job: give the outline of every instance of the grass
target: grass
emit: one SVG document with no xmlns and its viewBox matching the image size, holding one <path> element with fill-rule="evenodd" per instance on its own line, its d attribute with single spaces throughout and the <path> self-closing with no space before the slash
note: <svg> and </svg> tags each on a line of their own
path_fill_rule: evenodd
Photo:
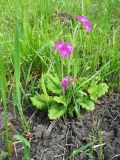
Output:
<svg viewBox="0 0 120 160">
<path fill-rule="evenodd" d="M 15 84 L 14 89 L 15 89 L 14 93 L 13 97 L 14 95 L 14 103 L 17 107 L 19 112 L 20 118 L 20 120 L 25 131 L 26 130 L 28 129 L 28 125 L 27 124 L 23 113 L 23 109 L 21 105 L 21 98 L 20 83 L 20 72 L 21 74 L 20 70 L 21 64 L 21 60 L 19 46 L 19 31 L 17 26 L 16 30 L 15 41 L 15 51 L 13 56 L 14 66 L 14 86 Z"/>
<path fill-rule="evenodd" d="M 76 0 L 73 4 L 73 0 L 66 0 L 62 1 L 56 0 L 36 0 L 33 4 L 33 0 L 17 0 L 19 1 L 11 0 L 1 0 L 0 5 L 0 46 L 2 54 L 4 61 L 0 69 L 1 74 L 1 95 L 0 95 L 3 100 L 5 117 L 6 139 L 7 146 L 9 146 L 8 131 L 7 122 L 7 117 L 6 96 L 10 97 L 12 93 L 14 100 L 12 105 L 16 105 L 19 112 L 21 123 L 24 130 L 28 130 L 28 126 L 24 114 L 26 103 L 29 104 L 29 97 L 34 95 L 38 89 L 38 85 L 36 82 L 40 78 L 42 73 L 45 73 L 48 69 L 53 66 L 59 72 L 59 65 L 54 66 L 54 54 L 50 47 L 57 41 L 62 40 L 71 41 L 75 47 L 75 59 L 73 63 L 72 73 L 74 73 L 74 78 L 78 72 L 80 77 L 85 76 L 91 77 L 99 73 L 101 77 L 102 81 L 106 82 L 110 86 L 110 90 L 115 90 L 120 88 L 120 58 L 119 54 L 120 32 L 120 22 L 119 18 L 120 12 L 119 0 L 100 0 L 102 1 L 94 0 Z M 84 15 L 91 21 L 93 26 L 91 32 L 87 35 L 84 31 L 80 30 L 80 24 L 75 19 L 75 15 Z M 72 17 L 70 25 L 66 20 L 62 21 L 59 13 L 67 13 Z M 9 82 L 10 92 L 6 93 L 6 88 Z M 3 65 L 5 65 L 6 70 L 5 75 L 3 72 Z M 5 76 L 7 80 L 6 83 Z M 67 72 L 70 74 L 70 71 Z"/>
<path fill-rule="evenodd" d="M 7 83 L 5 74 L 5 70 L 3 62 L 3 60 L 4 59 L 0 58 L 0 73 L 1 77 L 0 75 L 0 81 L 1 95 L 3 104 L 4 118 L 5 133 L 6 142 L 8 153 L 8 155 L 10 155 L 10 151 L 9 138 L 8 122 L 7 113 Z"/>
</svg>

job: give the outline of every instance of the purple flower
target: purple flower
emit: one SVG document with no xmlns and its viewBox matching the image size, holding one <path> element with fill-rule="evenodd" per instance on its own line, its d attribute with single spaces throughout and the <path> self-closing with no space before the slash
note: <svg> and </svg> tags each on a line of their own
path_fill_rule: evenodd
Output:
<svg viewBox="0 0 120 160">
<path fill-rule="evenodd" d="M 65 46 L 65 43 L 60 41 L 56 42 L 56 44 L 51 48 L 54 50 L 61 50 L 61 48 Z"/>
<path fill-rule="evenodd" d="M 72 85 L 73 86 L 74 85 L 74 81 L 73 77 L 67 77 L 69 76 L 66 77 L 62 80 L 61 85 L 64 89 L 67 89 L 68 85 Z"/>
<path fill-rule="evenodd" d="M 62 57 L 66 58 L 66 57 L 70 56 L 73 51 L 73 47 L 71 43 L 60 42 L 60 41 L 56 43 L 52 48 L 54 50 L 59 50 L 60 52 L 59 53 Z"/>
<path fill-rule="evenodd" d="M 86 28 L 86 32 L 89 32 L 91 30 L 92 26 L 92 24 L 88 21 L 87 21 L 83 23 Z"/>
<path fill-rule="evenodd" d="M 62 57 L 66 58 L 67 57 L 71 54 L 70 50 L 66 48 L 62 48 L 62 49 L 59 53 Z"/>
<path fill-rule="evenodd" d="M 66 43 L 65 46 L 70 52 L 74 52 L 72 51 L 74 50 L 72 44 L 68 43 Z"/>
<path fill-rule="evenodd" d="M 89 32 L 91 30 L 92 26 L 91 22 L 84 16 L 76 16 L 76 19 L 82 22 L 85 28 L 86 28 L 86 32 Z"/>
</svg>

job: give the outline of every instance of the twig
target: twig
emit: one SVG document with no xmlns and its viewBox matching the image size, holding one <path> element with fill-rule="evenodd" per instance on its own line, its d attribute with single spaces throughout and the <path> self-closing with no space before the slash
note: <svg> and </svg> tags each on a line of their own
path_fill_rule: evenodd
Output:
<svg viewBox="0 0 120 160">
<path fill-rule="evenodd" d="M 56 120 L 52 122 L 49 126 L 47 130 L 47 132 L 49 132 L 50 133 L 53 127 L 54 127 L 58 120 Z"/>
<path fill-rule="evenodd" d="M 92 148 L 94 149 L 105 145 L 107 143 L 102 143 L 104 144 L 94 145 Z"/>
<path fill-rule="evenodd" d="M 120 155 L 120 154 L 113 156 L 112 159 L 116 157 L 119 157 Z"/>
<path fill-rule="evenodd" d="M 92 149 L 96 149 L 97 148 L 105 145 L 107 143 L 103 143 L 103 144 L 94 145 L 92 148 Z M 89 151 L 89 149 L 85 150 L 88 151 Z"/>
<path fill-rule="evenodd" d="M 14 142 L 13 144 L 16 157 L 18 157 L 17 151 L 16 148 L 16 144 Z"/>
<path fill-rule="evenodd" d="M 59 155 L 53 156 L 55 158 L 60 157 L 65 155 L 63 154 Z"/>
<path fill-rule="evenodd" d="M 36 113 L 38 111 L 36 110 L 32 115 L 28 121 L 27 123 L 29 123 L 32 119 Z"/>
</svg>

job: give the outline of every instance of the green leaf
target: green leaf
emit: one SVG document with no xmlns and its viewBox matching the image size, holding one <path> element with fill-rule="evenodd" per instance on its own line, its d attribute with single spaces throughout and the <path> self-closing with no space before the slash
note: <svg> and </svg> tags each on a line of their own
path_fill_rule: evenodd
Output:
<svg viewBox="0 0 120 160">
<path fill-rule="evenodd" d="M 30 148 L 30 143 L 26 138 L 19 134 L 20 135 L 14 135 L 14 138 L 21 141 L 24 145 Z"/>
<path fill-rule="evenodd" d="M 65 106 L 69 105 L 67 103 L 67 99 L 66 101 L 65 96 L 61 96 L 57 97 L 59 96 L 54 96 L 54 101 L 58 103 L 61 103 Z"/>
<path fill-rule="evenodd" d="M 16 139 L 22 142 L 23 148 L 24 148 L 24 152 L 23 159 L 26 160 L 30 160 L 31 159 L 30 154 L 30 142 L 27 140 L 29 139 L 27 139 L 22 135 L 15 129 L 15 132 L 14 139 Z"/>
<path fill-rule="evenodd" d="M 43 94 L 40 95 L 35 95 L 35 96 L 30 98 L 34 106 L 39 109 L 47 109 L 48 104 L 52 102 L 53 101 L 53 97 L 52 96 L 48 96 L 46 100 L 46 96 Z"/>
<path fill-rule="evenodd" d="M 63 116 L 66 111 L 67 108 L 63 106 L 57 106 L 57 104 L 55 105 L 56 104 L 52 105 L 51 105 L 48 111 L 48 115 L 49 119 L 53 120 L 58 119 L 62 116 Z"/>
<path fill-rule="evenodd" d="M 47 74 L 47 87 L 49 90 L 50 91 L 53 93 L 57 94 L 61 94 L 62 92 L 62 87 L 61 87 L 59 78 L 56 74 L 52 75 L 51 74 Z"/>
<path fill-rule="evenodd" d="M 106 83 L 99 83 L 101 84 L 96 84 L 89 88 L 88 91 L 90 95 L 90 98 L 94 101 L 95 101 L 102 96 L 107 92 L 108 92 L 108 87 Z"/>
<path fill-rule="evenodd" d="M 77 102 L 80 106 L 81 104 L 81 107 L 86 109 L 87 110 L 94 110 L 95 108 L 95 104 L 89 99 L 87 98 L 89 97 L 83 97 L 81 96 L 78 100 L 77 98 Z"/>
</svg>

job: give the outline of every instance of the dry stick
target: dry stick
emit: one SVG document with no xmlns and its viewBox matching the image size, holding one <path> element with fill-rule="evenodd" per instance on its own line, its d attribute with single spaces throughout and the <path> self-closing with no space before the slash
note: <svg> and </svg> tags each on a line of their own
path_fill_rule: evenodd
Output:
<svg viewBox="0 0 120 160">
<path fill-rule="evenodd" d="M 120 155 L 120 154 L 113 156 L 112 159 L 116 157 L 119 157 Z"/>
<path fill-rule="evenodd" d="M 101 146 L 103 146 L 107 143 L 103 143 L 101 144 L 95 145 L 91 148 L 93 149 L 97 148 Z M 86 151 L 90 151 L 88 150 L 90 149 L 86 150 Z"/>
<path fill-rule="evenodd" d="M 65 155 L 63 154 L 59 155 L 53 156 L 55 158 L 60 157 Z"/>
<path fill-rule="evenodd" d="M 28 121 L 27 123 L 29 123 L 32 119 L 36 113 L 38 111 L 36 110 L 32 115 Z"/>
<path fill-rule="evenodd" d="M 24 149 L 24 147 L 22 147 L 17 150 L 20 151 Z"/>
<path fill-rule="evenodd" d="M 42 156 L 45 156 L 42 154 L 45 154 L 43 153 L 47 151 L 52 149 L 48 148 L 46 148 L 46 149 L 42 151 L 41 155 L 40 160 L 42 160 Z M 40 153 L 36 154 L 39 155 L 39 154 Z M 35 157 L 36 157 L 36 156 L 35 155 Z"/>
<path fill-rule="evenodd" d="M 49 126 L 47 130 L 47 134 L 51 134 L 50 133 L 55 125 L 58 121 L 59 120 L 56 120 L 52 122 Z"/>
<path fill-rule="evenodd" d="M 17 141 L 13 143 L 15 154 L 17 158 L 18 156 L 16 146 L 16 144 L 22 143 L 20 142 L 22 141 Z M 22 148 L 18 149 L 18 151 L 21 150 L 21 149 Z M 24 148 L 24 147 L 23 146 L 23 148 Z"/>
<path fill-rule="evenodd" d="M 18 157 L 17 151 L 16 148 L 16 144 L 14 142 L 14 149 L 16 157 Z"/>
<path fill-rule="evenodd" d="M 57 146 L 61 148 L 60 149 L 66 152 L 67 154 L 67 149 L 63 146 L 59 145 Z"/>
<path fill-rule="evenodd" d="M 93 149 L 97 148 L 101 146 L 103 146 L 107 143 L 101 143 L 103 144 L 95 145 L 92 147 Z"/>
</svg>

